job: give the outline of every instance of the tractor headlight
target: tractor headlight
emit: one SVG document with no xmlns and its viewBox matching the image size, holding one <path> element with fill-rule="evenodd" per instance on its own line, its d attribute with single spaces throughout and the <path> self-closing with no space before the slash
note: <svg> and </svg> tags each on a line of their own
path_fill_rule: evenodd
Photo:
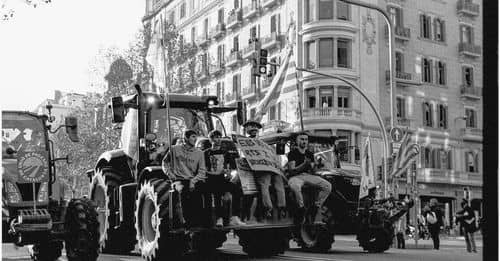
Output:
<svg viewBox="0 0 500 261">
<path fill-rule="evenodd" d="M 42 202 L 47 200 L 48 198 L 48 186 L 47 182 L 43 182 L 40 187 L 38 194 L 37 201 Z"/>
<path fill-rule="evenodd" d="M 11 203 L 17 203 L 21 201 L 21 195 L 16 185 L 15 185 L 11 182 L 6 181 L 5 183 L 7 194 L 8 201 Z"/>
<path fill-rule="evenodd" d="M 230 173 L 230 174 L 232 178 L 236 177 L 238 173 L 237 174 L 237 170 L 232 170 Z"/>
</svg>

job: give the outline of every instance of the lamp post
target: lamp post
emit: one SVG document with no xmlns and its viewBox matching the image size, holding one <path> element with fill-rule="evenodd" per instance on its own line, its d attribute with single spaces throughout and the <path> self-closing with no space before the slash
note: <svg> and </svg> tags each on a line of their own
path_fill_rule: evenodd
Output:
<svg viewBox="0 0 500 261">
<path fill-rule="evenodd" d="M 361 88 L 360 89 L 357 85 L 341 76 L 332 75 L 318 72 L 302 68 L 296 67 L 296 71 L 303 71 L 322 76 L 339 80 L 347 84 L 359 92 L 368 103 L 372 109 L 376 116 L 381 131 L 384 144 L 383 148 L 384 152 L 383 170 L 384 176 L 384 198 L 387 198 L 387 181 L 388 169 L 389 147 L 390 145 L 381 116 L 379 112 L 374 105 L 374 104 Z"/>
<path fill-rule="evenodd" d="M 370 9 L 375 10 L 382 14 L 386 23 L 388 28 L 389 40 L 389 67 L 390 89 L 390 124 L 391 130 L 394 126 L 394 93 L 395 89 L 394 82 L 394 72 L 393 68 L 394 54 L 393 50 L 394 42 L 394 29 L 389 16 L 385 10 L 376 5 L 370 4 L 355 0 L 339 0 L 341 1 L 350 4 L 363 7 Z"/>
</svg>

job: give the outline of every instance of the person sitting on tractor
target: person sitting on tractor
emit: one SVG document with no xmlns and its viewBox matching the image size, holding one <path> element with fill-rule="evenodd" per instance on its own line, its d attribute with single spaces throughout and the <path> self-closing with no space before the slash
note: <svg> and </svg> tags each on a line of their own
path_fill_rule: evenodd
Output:
<svg viewBox="0 0 500 261">
<path fill-rule="evenodd" d="M 264 217 L 268 218 L 272 217 L 272 212 L 273 206 L 270 194 L 269 189 L 272 184 L 276 192 L 277 200 L 277 204 L 279 211 L 279 218 L 286 217 L 286 204 L 284 184 L 283 180 L 283 176 L 270 172 L 260 172 L 255 175 L 256 181 L 260 188 L 261 196 L 264 209 Z M 249 138 L 253 138 L 257 139 L 258 130 L 262 128 L 262 126 L 259 122 L 248 120 L 243 126 Z M 276 156 L 275 161 L 277 162 L 281 162 L 280 158 Z M 273 151 L 275 150 L 269 149 Z"/>
<path fill-rule="evenodd" d="M 172 185 L 174 189 L 180 193 L 180 200 L 177 200 L 175 211 L 179 221 L 180 227 L 186 224 L 186 215 L 190 224 L 193 225 L 194 212 L 198 208 L 202 206 L 201 201 L 201 196 L 204 190 L 204 183 L 206 176 L 206 166 L 203 152 L 195 147 L 197 136 L 196 131 L 188 129 L 184 131 L 184 143 L 172 146 L 171 151 L 167 153 L 163 160 L 162 165 L 163 170 L 173 181 Z M 183 214 L 183 210 L 187 210 L 187 215 Z M 187 191 L 184 187 L 188 187 Z"/>
<path fill-rule="evenodd" d="M 315 165 L 314 158 L 314 154 L 308 150 L 308 133 L 302 132 L 296 135 L 296 139 L 297 147 L 290 151 L 288 155 L 289 179 L 288 183 L 295 196 L 298 206 L 296 221 L 299 225 L 303 222 L 304 216 L 306 213 L 302 192 L 302 188 L 305 186 L 312 187 L 319 190 L 314 206 L 311 206 L 307 214 L 312 217 L 314 217 L 314 224 L 324 224 L 322 220 L 322 216 L 319 210 L 329 195 L 332 188 L 330 183 L 324 179 L 314 174 Z"/>
<path fill-rule="evenodd" d="M 228 168 L 227 153 L 221 146 L 222 133 L 218 130 L 214 130 L 209 133 L 209 137 L 211 144 L 211 148 L 209 148 L 204 151 L 205 155 L 205 160 L 207 172 L 207 179 L 206 183 L 208 192 L 214 193 L 215 206 L 216 210 L 216 226 L 221 227 L 224 225 L 225 210 L 223 206 L 228 204 L 222 204 L 222 198 L 226 202 L 232 201 L 231 217 L 229 223 L 230 226 L 244 226 L 246 224 L 240 220 L 239 216 L 240 212 L 241 196 L 241 188 L 237 185 L 231 182 L 226 178 L 229 173 Z"/>
</svg>

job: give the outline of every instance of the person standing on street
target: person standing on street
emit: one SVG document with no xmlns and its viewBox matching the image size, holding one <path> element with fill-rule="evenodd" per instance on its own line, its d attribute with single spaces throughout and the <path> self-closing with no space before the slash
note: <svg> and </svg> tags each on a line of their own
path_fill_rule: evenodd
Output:
<svg viewBox="0 0 500 261">
<path fill-rule="evenodd" d="M 440 241 L 439 234 L 444 225 L 443 218 L 443 214 L 441 210 L 437 204 L 437 199 L 433 198 L 430 201 L 428 206 L 424 207 L 424 216 L 427 222 L 429 232 L 433 241 L 434 249 L 439 250 L 440 245 Z"/>
<path fill-rule="evenodd" d="M 477 221 L 473 210 L 468 204 L 467 200 L 463 199 L 461 203 L 462 210 L 457 213 L 457 217 L 460 223 L 460 226 L 463 228 L 467 251 L 477 253 L 475 241 L 474 236 L 474 232 L 477 231 L 478 226 L 477 225 Z"/>
</svg>

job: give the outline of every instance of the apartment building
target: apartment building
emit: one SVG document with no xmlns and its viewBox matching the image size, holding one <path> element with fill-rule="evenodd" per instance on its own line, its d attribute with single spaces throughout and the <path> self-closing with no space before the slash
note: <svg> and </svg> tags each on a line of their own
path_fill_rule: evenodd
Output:
<svg viewBox="0 0 500 261">
<path fill-rule="evenodd" d="M 258 104 L 266 94 L 279 68 L 269 65 L 267 76 L 253 77 L 251 57 L 259 48 L 268 49 L 271 62 L 283 65 L 283 57 L 290 37 L 287 33 L 290 24 L 294 24 L 297 31 L 293 59 L 297 66 L 325 73 L 339 75 L 353 82 L 364 91 L 386 119 L 385 127 L 389 126 L 388 38 L 385 22 L 376 11 L 348 5 L 336 0 L 175 0 L 171 1 L 147 0 L 145 22 L 151 22 L 153 26 L 163 19 L 175 25 L 186 43 L 195 43 L 199 48 L 195 94 L 216 95 L 226 105 L 233 105 L 240 99 L 247 103 L 247 118 L 255 117 Z M 405 0 L 380 0 L 375 3 L 387 10 L 395 26 L 395 70 L 396 74 L 395 107 L 396 125 L 408 129 L 413 135 L 413 140 L 423 146 L 421 156 L 416 163 L 421 203 L 434 197 L 447 206 L 449 215 L 455 211 L 466 186 L 472 193 L 472 197 L 480 201 L 482 188 L 482 146 L 481 124 L 482 120 L 482 52 L 482 26 L 481 4 L 466 0 L 443 1 L 438 0 L 409 1 Z M 340 81 L 307 73 L 300 73 L 295 76 L 300 83 L 300 97 L 304 127 L 314 133 L 341 137 L 338 146 L 342 149 L 341 160 L 344 168 L 359 171 L 360 144 L 368 135 L 372 137 L 375 162 L 380 163 L 383 154 L 380 128 L 373 112 L 361 95 Z M 283 122 L 291 110 L 289 105 L 278 102 L 270 107 L 263 120 L 265 133 L 275 131 L 284 126 L 291 128 L 299 126 L 298 115 L 295 122 Z M 224 123 L 228 132 L 242 132 L 235 115 L 225 115 Z M 401 181 L 398 192 L 405 193 L 405 182 Z"/>
<path fill-rule="evenodd" d="M 482 51 L 482 1 L 463 0 L 449 1 L 428 0 L 420 1 L 386 0 L 378 1 L 378 5 L 385 5 L 395 27 L 395 32 L 396 110 L 396 126 L 407 128 L 412 132 L 414 141 L 421 145 L 421 156 L 416 165 L 418 192 L 423 206 L 431 198 L 435 198 L 446 207 L 448 220 L 460 207 L 459 203 L 464 196 L 464 188 L 471 191 L 472 205 L 480 211 L 482 195 L 482 116 L 482 86 L 483 55 Z M 385 32 L 378 35 L 379 52 L 382 57 L 387 57 L 388 51 L 387 30 L 383 24 L 378 24 L 379 32 Z M 384 115 L 388 115 L 389 110 L 387 92 L 381 91 L 381 108 Z M 378 84 L 388 90 L 387 78 L 381 76 L 388 76 L 388 71 L 380 71 L 381 80 Z M 405 179 L 400 184 L 400 193 L 406 193 Z M 386 59 L 381 59 L 379 63 L 386 64 L 383 68 L 388 68 Z"/>
</svg>

